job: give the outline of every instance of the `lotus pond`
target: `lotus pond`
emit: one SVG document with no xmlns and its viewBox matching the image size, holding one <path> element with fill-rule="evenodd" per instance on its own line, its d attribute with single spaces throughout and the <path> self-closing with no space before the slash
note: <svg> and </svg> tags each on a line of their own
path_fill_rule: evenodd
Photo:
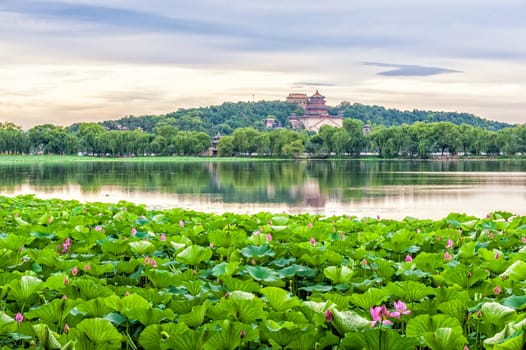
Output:
<svg viewBox="0 0 526 350">
<path fill-rule="evenodd" d="M 32 196 L 0 197 L 0 348 L 78 349 L 404 349 L 523 349 L 525 344 L 526 312 L 526 217 L 496 211 L 483 218 L 454 214 L 437 221 L 409 218 L 399 221 L 341 216 L 291 215 L 263 213 L 253 215 L 207 214 L 179 209 L 153 210 L 127 202 L 110 204 L 55 200 L 40 200 Z"/>
</svg>

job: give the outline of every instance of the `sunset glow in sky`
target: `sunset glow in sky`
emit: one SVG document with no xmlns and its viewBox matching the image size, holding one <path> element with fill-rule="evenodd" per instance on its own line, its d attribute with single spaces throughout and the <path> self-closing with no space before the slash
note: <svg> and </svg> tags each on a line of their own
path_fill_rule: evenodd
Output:
<svg viewBox="0 0 526 350">
<path fill-rule="evenodd" d="M 318 88 L 331 106 L 344 101 L 381 105 L 390 108 L 454 111 L 473 113 L 484 118 L 514 123 L 526 123 L 526 0 L 428 0 L 314 1 L 310 0 L 266 1 L 229 0 L 55 0 L 0 0 L 0 122 L 11 121 L 25 128 L 46 123 L 69 125 L 75 122 L 117 119 L 127 115 L 162 114 L 184 108 L 220 104 L 225 101 L 284 100 L 289 92 L 304 92 L 310 95 Z"/>
</svg>

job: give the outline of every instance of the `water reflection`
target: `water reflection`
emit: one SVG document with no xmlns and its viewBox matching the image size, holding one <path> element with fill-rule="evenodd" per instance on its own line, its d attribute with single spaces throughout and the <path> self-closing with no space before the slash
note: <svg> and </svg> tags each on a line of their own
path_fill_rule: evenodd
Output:
<svg viewBox="0 0 526 350">
<path fill-rule="evenodd" d="M 269 161 L 247 162 L 157 162 L 148 161 L 118 162 L 84 162 L 61 164 L 34 164 L 22 163 L 0 164 L 0 195 L 34 194 L 42 198 L 56 198 L 111 202 L 126 200 L 158 208 L 181 207 L 199 211 L 251 213 L 261 211 L 297 213 L 306 212 L 327 215 L 383 216 L 393 218 L 412 216 L 426 218 L 441 218 L 453 211 L 482 216 L 490 211 L 503 210 L 526 216 L 526 160 L 490 161 Z"/>
</svg>

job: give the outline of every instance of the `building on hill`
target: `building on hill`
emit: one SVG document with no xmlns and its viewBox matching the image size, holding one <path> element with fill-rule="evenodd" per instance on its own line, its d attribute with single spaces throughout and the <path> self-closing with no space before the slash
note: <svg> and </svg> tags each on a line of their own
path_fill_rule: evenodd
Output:
<svg viewBox="0 0 526 350">
<path fill-rule="evenodd" d="M 308 99 L 307 95 L 304 93 L 289 93 L 289 94 L 286 99 L 286 102 L 289 103 L 295 104 L 304 109 L 305 109 L 307 105 Z"/>
<path fill-rule="evenodd" d="M 292 128 L 297 129 L 305 128 L 306 130 L 311 131 L 318 132 L 322 126 L 326 125 L 338 128 L 343 127 L 343 115 L 340 113 L 336 116 L 329 115 L 327 110 L 325 98 L 316 90 L 315 94 L 308 98 L 305 109 L 305 114 L 302 116 L 298 116 L 293 113 L 289 119 Z M 289 94 L 288 98 L 294 94 Z M 299 95 L 298 93 L 293 95 Z"/>
</svg>

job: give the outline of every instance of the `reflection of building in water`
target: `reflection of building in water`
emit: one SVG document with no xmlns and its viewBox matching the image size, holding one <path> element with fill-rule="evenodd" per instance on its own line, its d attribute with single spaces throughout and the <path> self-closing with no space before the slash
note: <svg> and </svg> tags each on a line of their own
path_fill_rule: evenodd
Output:
<svg viewBox="0 0 526 350">
<path fill-rule="evenodd" d="M 329 115 L 326 105 L 325 98 L 316 90 L 315 94 L 309 98 L 305 107 L 303 107 L 303 104 L 298 103 L 298 106 L 302 107 L 306 110 L 303 116 L 298 116 L 293 113 L 289 118 L 291 126 L 295 129 L 305 128 L 306 130 L 311 131 L 318 132 L 321 127 L 325 125 L 340 128 L 342 127 L 344 118 L 342 114 L 338 114 L 337 116 L 333 116 Z M 290 94 L 286 101 L 289 102 Z"/>
<path fill-rule="evenodd" d="M 312 178 L 308 178 L 302 186 L 300 190 L 303 198 L 304 205 L 310 207 L 324 207 L 328 197 L 324 194 L 322 194 L 319 183 L 316 179 Z"/>
</svg>

